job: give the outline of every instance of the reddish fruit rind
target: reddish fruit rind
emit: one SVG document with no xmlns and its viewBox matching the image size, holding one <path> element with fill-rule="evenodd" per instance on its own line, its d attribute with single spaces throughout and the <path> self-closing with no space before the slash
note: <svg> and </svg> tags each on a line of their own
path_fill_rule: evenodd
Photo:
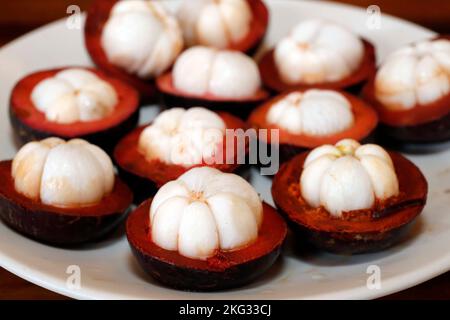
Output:
<svg viewBox="0 0 450 320">
<path fill-rule="evenodd" d="M 279 129 L 279 143 L 284 144 L 291 145 L 303 148 L 314 148 L 324 144 L 334 144 L 343 139 L 350 138 L 360 141 L 369 136 L 376 127 L 378 122 L 378 118 L 375 111 L 363 101 L 348 93 L 341 91 L 339 92 L 350 102 L 354 119 L 353 125 L 349 128 L 338 133 L 326 136 L 314 136 L 303 134 L 294 134 L 273 124 L 269 124 L 266 119 L 267 114 L 272 106 L 290 94 L 290 92 L 284 93 L 265 103 L 252 112 L 248 120 L 249 125 L 256 129 Z M 271 143 L 271 136 L 269 134 L 265 142 Z"/>
<path fill-rule="evenodd" d="M 285 83 L 279 74 L 274 59 L 274 49 L 270 50 L 263 56 L 259 62 L 260 73 L 264 84 L 269 88 L 275 92 L 281 92 L 299 89 L 304 90 L 313 88 L 330 89 L 343 89 L 355 93 L 359 93 L 365 81 L 376 73 L 376 61 L 375 48 L 371 43 L 364 39 L 362 39 L 365 51 L 360 67 L 347 77 L 339 81 L 311 85 L 299 83 L 294 85 Z"/>
<path fill-rule="evenodd" d="M 364 88 L 362 93 L 365 100 L 369 102 L 374 107 L 378 113 L 382 123 L 390 126 L 397 127 L 417 126 L 437 121 L 444 117 L 448 116 L 450 113 L 450 94 L 445 96 L 431 104 L 425 106 L 419 105 L 411 109 L 399 111 L 393 111 L 386 109 L 376 97 L 375 94 L 375 84 L 374 86 L 375 79 L 372 77 Z"/>
<path fill-rule="evenodd" d="M 174 107 L 180 107 L 187 108 L 199 106 L 205 107 L 215 111 L 224 111 L 235 115 L 245 120 L 252 110 L 270 97 L 269 93 L 263 89 L 259 89 L 253 96 L 240 99 L 232 99 L 215 96 L 210 94 L 202 95 L 195 95 L 178 90 L 173 84 L 171 72 L 159 76 L 156 80 L 156 83 L 161 95 L 163 105 L 169 108 Z"/>
<path fill-rule="evenodd" d="M 251 21 L 248 35 L 241 40 L 237 43 L 232 44 L 228 49 L 240 51 L 245 52 L 249 55 L 253 54 L 257 51 L 265 36 L 268 27 L 269 21 L 269 12 L 263 1 L 259 0 L 246 0 L 252 12 L 252 21 Z"/>
<path fill-rule="evenodd" d="M 145 80 L 138 77 L 127 72 L 121 68 L 110 63 L 102 47 L 101 40 L 103 29 L 110 16 L 110 12 L 118 0 L 95 0 L 87 12 L 87 16 L 84 29 L 85 45 L 90 56 L 94 63 L 102 70 L 122 80 L 138 90 L 145 102 L 151 102 L 155 99 L 156 91 L 154 80 Z"/>
<path fill-rule="evenodd" d="M 425 144 L 443 142 L 450 140 L 450 112 L 446 116 L 440 119 L 430 122 L 414 126 L 409 126 L 401 127 L 384 125 L 384 124 L 379 125 L 377 132 L 378 139 L 388 145 L 391 145 L 400 148 L 406 147 L 405 143 Z"/>
<path fill-rule="evenodd" d="M 272 195 L 277 206 L 289 222 L 296 234 L 316 247 L 328 251 L 341 254 L 356 254 L 376 251 L 387 248 L 401 241 L 408 230 L 409 226 L 421 212 L 426 202 L 428 186 L 424 176 L 414 164 L 398 153 L 390 152 L 399 182 L 400 195 L 383 203 L 377 203 L 372 209 L 346 212 L 342 219 L 332 217 L 323 207 L 317 208 L 310 207 L 301 196 L 299 182 L 303 165 L 308 153 L 298 155 L 289 162 L 284 164 L 274 179 L 272 187 Z"/>
<path fill-rule="evenodd" d="M 420 143 L 441 142 L 450 140 L 450 93 L 440 99 L 428 105 L 418 105 L 411 109 L 399 111 L 387 110 L 377 98 L 375 92 L 375 78 L 376 74 L 374 74 L 364 87 L 362 92 L 363 98 L 371 104 L 376 110 L 379 115 L 381 124 L 379 127 L 378 134 L 381 140 L 400 148 L 406 143 Z M 450 40 L 450 36 L 441 35 L 435 39 L 445 39 Z"/>
<path fill-rule="evenodd" d="M 361 142 L 368 143 L 373 141 L 373 134 L 378 122 L 378 118 L 376 112 L 369 106 L 361 100 L 352 95 L 342 91 L 338 91 L 347 98 L 351 105 L 355 120 L 351 128 L 335 134 L 326 136 L 311 136 L 303 134 L 293 134 L 284 129 L 281 129 L 275 125 L 267 123 L 266 117 L 270 108 L 276 103 L 287 96 L 290 92 L 283 93 L 260 106 L 252 112 L 248 120 L 248 125 L 255 129 L 279 129 L 279 145 L 278 149 L 280 162 L 281 164 L 296 155 L 307 150 L 326 144 L 334 144 L 343 139 L 350 138 Z M 261 143 L 270 142 L 271 138 L 270 132 L 264 141 L 260 141 Z M 294 90 L 297 92 L 300 90 Z"/>
<path fill-rule="evenodd" d="M 67 124 L 61 124 L 47 120 L 44 114 L 37 109 L 31 99 L 31 93 L 34 88 L 40 81 L 53 76 L 65 68 L 37 72 L 27 76 L 18 82 L 11 93 L 9 115 L 15 133 L 21 144 L 50 137 L 59 137 L 65 139 L 81 138 L 100 146 L 110 152 L 113 147 L 121 137 L 133 129 L 137 124 L 139 117 L 139 98 L 137 92 L 131 87 L 116 79 L 105 76 L 102 72 L 88 68 L 83 68 L 92 72 L 113 86 L 119 96 L 119 101 L 115 109 L 112 114 L 100 120 Z"/>
<path fill-rule="evenodd" d="M 139 119 L 139 109 L 132 116 L 117 126 L 110 129 L 97 132 L 92 134 L 77 136 L 76 138 L 84 139 L 85 140 L 100 147 L 110 154 L 113 150 L 117 142 L 125 135 L 135 128 Z M 23 145 L 29 142 L 41 140 L 50 137 L 56 136 L 55 134 L 31 128 L 21 121 L 19 117 L 10 109 L 10 120 L 16 136 L 20 145 Z M 64 139 L 71 139 L 74 137 L 64 136 L 58 136 Z"/>
<path fill-rule="evenodd" d="M 1 161 L 0 166 L 0 176 L 2 180 L 0 187 L 0 218 L 13 229 L 37 241 L 60 246 L 69 246 L 95 240 L 104 236 L 114 229 L 125 217 L 133 197 L 132 193 L 128 187 L 117 178 L 113 191 L 98 204 L 89 207 L 73 208 L 59 208 L 43 204 L 39 201 L 32 200 L 20 194 L 15 189 L 11 171 L 12 161 Z"/>
<path fill-rule="evenodd" d="M 265 204 L 263 205 L 264 215 L 263 221 L 257 241 L 244 248 L 235 251 L 225 252 L 219 251 L 215 256 L 204 261 L 187 258 L 174 251 L 169 251 L 161 248 L 152 242 L 149 224 L 149 210 L 152 200 L 148 200 L 139 206 L 128 218 L 126 228 L 128 240 L 134 254 L 142 268 L 159 282 L 176 289 L 198 291 L 209 291 L 226 289 L 244 285 L 259 277 L 272 266 L 280 254 L 287 232 L 286 224 L 273 208 Z"/>
<path fill-rule="evenodd" d="M 191 168 L 201 166 L 197 165 L 189 167 L 185 167 L 178 165 L 170 165 L 157 160 L 149 162 L 139 151 L 139 139 L 142 132 L 148 125 L 137 128 L 122 139 L 119 142 L 114 150 L 114 160 L 118 167 L 120 177 L 135 191 L 135 203 L 140 203 L 145 200 L 154 195 L 159 187 L 172 180 L 176 179 Z M 222 112 L 218 114 L 225 123 L 227 129 L 246 129 L 245 123 L 241 120 L 229 114 Z M 222 163 L 208 165 L 224 172 L 233 172 L 240 166 L 235 159 L 232 164 Z M 226 145 L 224 137 L 224 149 Z M 235 157 L 238 154 L 234 153 Z"/>
</svg>

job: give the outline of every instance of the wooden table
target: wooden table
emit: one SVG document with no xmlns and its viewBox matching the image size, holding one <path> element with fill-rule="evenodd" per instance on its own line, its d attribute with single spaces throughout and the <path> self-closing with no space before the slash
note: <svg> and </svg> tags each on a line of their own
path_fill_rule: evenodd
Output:
<svg viewBox="0 0 450 320">
<path fill-rule="evenodd" d="M 62 17 L 66 14 L 67 5 L 76 4 L 85 9 L 91 1 L 87 0 L 16 0 L 14 1 L 2 1 L 2 9 L 0 13 L 0 46 L 17 37 L 41 25 Z M 450 33 L 450 1 L 434 0 L 380 0 L 376 1 L 370 0 L 343 0 L 339 1 L 366 7 L 375 3 L 380 6 L 382 11 L 402 17 L 438 31 Z M 0 299 L 64 299 L 66 298 L 34 285 L 0 268 Z M 385 299 L 450 299 L 450 272 L 445 274 L 418 286 L 384 298 Z"/>
</svg>

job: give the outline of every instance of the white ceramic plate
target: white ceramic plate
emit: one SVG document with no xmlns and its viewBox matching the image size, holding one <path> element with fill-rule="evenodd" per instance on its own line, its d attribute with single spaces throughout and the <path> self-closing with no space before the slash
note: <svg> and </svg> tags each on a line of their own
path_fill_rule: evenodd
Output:
<svg viewBox="0 0 450 320">
<path fill-rule="evenodd" d="M 410 157 L 424 172 L 430 184 L 429 202 L 421 218 L 407 241 L 396 247 L 378 254 L 355 256 L 338 256 L 321 253 L 297 253 L 289 240 L 281 259 L 265 276 L 249 286 L 235 290 L 216 293 L 190 293 L 168 289 L 157 284 L 143 273 L 132 256 L 123 233 L 118 232 L 116 236 L 104 242 L 74 250 L 66 250 L 43 245 L 21 236 L 0 223 L 0 265 L 21 277 L 43 287 L 74 298 L 97 299 L 265 299 L 333 298 L 347 299 L 380 297 L 412 286 L 450 270 L 450 221 L 448 217 L 450 205 L 450 150 L 431 155 Z M 30 72 L 40 69 L 68 65 L 86 65 L 91 63 L 84 49 L 81 30 L 68 30 L 63 20 L 30 33 L 0 50 L 0 159 L 12 158 L 16 151 L 8 119 L 8 101 L 11 88 L 18 79 Z M 325 2 L 281 1 L 267 1 L 271 11 L 271 25 L 266 44 L 271 45 L 284 34 L 297 22 L 305 18 L 318 17 L 339 21 L 371 40 L 377 45 L 379 58 L 383 58 L 388 52 L 405 43 L 429 37 L 434 34 L 423 28 L 393 17 L 383 16 L 380 30 L 369 30 L 366 26 L 367 15 L 364 10 Z M 369 275 L 365 272 L 370 265 L 378 265 L 381 271 L 381 289 L 369 290 L 365 284 Z M 81 289 L 71 289 L 66 286 L 68 265 L 78 265 L 81 269 Z M 251 181 L 268 202 L 273 203 L 270 194 L 270 180 L 259 176 L 255 170 Z M 144 121 L 149 120 L 155 110 L 148 109 L 144 115 Z M 176 3 L 171 1 L 167 4 L 173 7 Z"/>
</svg>

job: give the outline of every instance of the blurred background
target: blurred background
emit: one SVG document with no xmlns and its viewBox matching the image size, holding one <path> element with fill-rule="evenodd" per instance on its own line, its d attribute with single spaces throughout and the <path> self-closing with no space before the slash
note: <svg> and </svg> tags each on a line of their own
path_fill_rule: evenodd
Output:
<svg viewBox="0 0 450 320">
<path fill-rule="evenodd" d="M 69 5 L 77 5 L 83 10 L 87 8 L 92 0 L 0 0 L 2 10 L 0 10 L 0 46 L 25 33 L 42 25 L 62 17 L 66 16 L 66 10 Z M 370 5 L 377 5 L 381 8 L 382 12 L 394 15 L 417 23 L 441 33 L 450 33 L 450 0 L 338 0 L 333 0 L 331 1 L 351 4 L 367 8 Z M 311 1 L 322 1 L 320 0 L 308 0 Z"/>
</svg>

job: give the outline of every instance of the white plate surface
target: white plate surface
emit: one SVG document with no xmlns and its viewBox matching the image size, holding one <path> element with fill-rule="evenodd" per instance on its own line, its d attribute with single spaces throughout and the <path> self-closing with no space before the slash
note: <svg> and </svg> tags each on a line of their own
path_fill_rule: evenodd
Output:
<svg viewBox="0 0 450 320">
<path fill-rule="evenodd" d="M 249 286 L 235 290 L 216 293 L 190 293 L 168 289 L 157 284 L 142 272 L 132 256 L 123 233 L 118 232 L 116 236 L 100 243 L 73 250 L 66 250 L 43 245 L 21 236 L 0 223 L 0 265 L 21 277 L 43 287 L 74 298 L 95 299 L 305 299 L 337 298 L 342 299 L 375 298 L 410 287 L 450 270 L 450 218 L 450 150 L 431 155 L 410 157 L 424 172 L 430 184 L 429 201 L 423 214 L 408 240 L 396 247 L 381 253 L 357 256 L 338 256 L 322 253 L 297 253 L 289 240 L 281 259 L 265 276 Z M 82 30 L 68 30 L 63 20 L 37 30 L 0 49 L 0 159 L 12 158 L 16 151 L 8 118 L 8 102 L 10 91 L 17 80 L 28 73 L 40 69 L 69 65 L 89 65 L 90 61 L 83 46 Z M 341 22 L 377 44 L 378 57 L 382 59 L 389 52 L 402 44 L 432 36 L 432 32 L 402 20 L 383 15 L 380 30 L 370 30 L 366 27 L 367 13 L 361 9 L 319 1 L 267 1 L 271 11 L 271 24 L 266 43 L 271 46 L 298 21 L 311 17 L 319 17 Z M 365 284 L 369 275 L 365 272 L 370 265 L 378 265 L 381 271 L 381 289 L 369 290 Z M 69 265 L 78 265 L 81 269 L 81 289 L 70 289 L 66 284 L 67 277 L 66 270 Z M 270 204 L 270 179 L 258 176 L 258 171 L 253 171 L 252 182 Z M 147 122 L 155 111 L 151 109 L 147 109 L 142 120 Z M 170 1 L 167 5 L 174 7 L 177 3 Z"/>
</svg>

